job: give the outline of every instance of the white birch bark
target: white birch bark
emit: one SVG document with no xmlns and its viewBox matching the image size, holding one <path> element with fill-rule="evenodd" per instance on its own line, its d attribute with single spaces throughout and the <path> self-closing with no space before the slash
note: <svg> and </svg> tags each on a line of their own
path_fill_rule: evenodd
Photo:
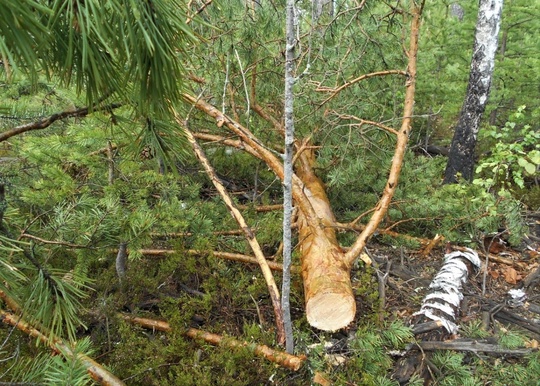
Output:
<svg viewBox="0 0 540 386">
<path fill-rule="evenodd" d="M 456 251 L 445 255 L 445 260 L 444 264 L 430 285 L 431 292 L 424 298 L 421 309 L 413 315 L 422 315 L 429 319 L 436 321 L 440 321 L 449 333 L 456 333 L 458 328 L 456 324 L 456 315 L 463 297 L 462 291 L 462 285 L 466 283 L 469 272 L 468 265 L 472 265 L 474 269 L 478 269 L 481 263 L 477 253 L 469 248 L 468 251 Z"/>
<path fill-rule="evenodd" d="M 294 144 L 294 111 L 293 106 L 294 100 L 293 89 L 295 80 L 294 75 L 295 45 L 296 45 L 295 28 L 294 0 L 287 0 L 286 11 L 286 46 L 284 107 L 285 117 L 285 138 L 284 171 L 283 190 L 284 194 L 283 203 L 284 208 L 283 219 L 283 266 L 282 297 L 281 301 L 283 313 L 283 318 L 286 342 L 286 351 L 291 354 L 294 352 L 294 346 L 291 315 L 290 314 L 290 288 L 291 282 L 290 271 L 292 256 L 292 236 L 291 223 L 293 202 L 292 195 L 293 158 Z"/>
<path fill-rule="evenodd" d="M 457 175 L 461 174 L 466 180 L 472 180 L 475 160 L 475 150 L 480 123 L 483 114 L 488 100 L 495 63 L 495 56 L 498 45 L 498 36 L 500 28 L 503 0 L 480 0 L 470 72 L 469 82 L 465 99 L 455 131 L 450 150 L 449 157 L 445 173 L 444 183 L 457 183 Z"/>
</svg>

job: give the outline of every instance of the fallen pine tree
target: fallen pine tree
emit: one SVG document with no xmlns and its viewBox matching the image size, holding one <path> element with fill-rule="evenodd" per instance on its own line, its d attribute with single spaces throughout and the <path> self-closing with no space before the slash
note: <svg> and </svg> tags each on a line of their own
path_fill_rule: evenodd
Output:
<svg viewBox="0 0 540 386">
<path fill-rule="evenodd" d="M 334 331 L 347 327 L 356 317 L 356 301 L 351 282 L 351 268 L 362 252 L 368 240 L 376 231 L 387 212 L 397 187 L 402 165 L 411 131 L 416 81 L 418 41 L 423 2 L 417 3 L 412 2 L 410 13 L 410 30 L 406 60 L 406 69 L 377 71 L 349 80 L 339 87 L 319 87 L 314 91 L 331 93 L 322 103 L 322 106 L 342 91 L 364 80 L 389 76 L 402 76 L 404 99 L 399 130 L 375 122 L 375 126 L 395 137 L 395 145 L 386 183 L 378 201 L 374 207 L 369 221 L 347 251 L 338 240 L 335 227 L 336 219 L 325 184 L 315 172 L 317 159 L 311 139 L 311 134 L 296 141 L 295 169 L 292 178 L 292 194 L 298 217 L 298 249 L 301 260 L 301 268 L 304 290 L 306 316 L 310 325 L 323 331 Z M 284 170 L 282 160 L 273 150 L 272 144 L 264 143 L 251 129 L 249 124 L 243 124 L 234 113 L 229 115 L 211 103 L 212 99 L 185 93 L 183 97 L 186 102 L 201 114 L 214 120 L 220 133 L 212 137 L 212 141 L 222 142 L 245 152 L 265 163 L 268 168 L 280 180 L 284 180 Z M 191 109 L 187 119 L 176 122 L 184 129 L 194 130 L 200 126 Z M 284 129 L 279 120 L 254 107 L 255 112 L 271 123 L 277 133 L 283 133 Z M 243 224 L 250 247 L 256 238 Z M 191 141 L 199 139 L 198 132 L 190 132 Z M 278 304 L 271 292 L 274 308 L 278 310 Z M 276 314 L 276 326 L 280 330 L 280 317 Z M 231 206 L 227 205 L 230 212 L 238 218 Z M 253 89 L 256 81 L 254 76 Z"/>
</svg>

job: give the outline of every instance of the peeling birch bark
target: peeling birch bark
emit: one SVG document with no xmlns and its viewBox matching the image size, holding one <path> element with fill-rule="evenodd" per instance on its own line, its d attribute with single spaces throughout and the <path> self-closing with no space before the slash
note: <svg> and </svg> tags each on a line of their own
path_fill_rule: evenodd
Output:
<svg viewBox="0 0 540 386">
<path fill-rule="evenodd" d="M 414 316 L 422 315 L 427 318 L 441 323 L 449 333 L 453 334 L 457 332 L 458 328 L 456 324 L 456 316 L 463 298 L 462 289 L 462 285 L 466 283 L 469 272 L 469 265 L 474 269 L 479 269 L 481 264 L 480 260 L 477 253 L 469 248 L 467 251 L 456 251 L 445 255 L 445 259 L 444 264 L 430 285 L 431 292 L 425 297 L 420 310 Z"/>
</svg>

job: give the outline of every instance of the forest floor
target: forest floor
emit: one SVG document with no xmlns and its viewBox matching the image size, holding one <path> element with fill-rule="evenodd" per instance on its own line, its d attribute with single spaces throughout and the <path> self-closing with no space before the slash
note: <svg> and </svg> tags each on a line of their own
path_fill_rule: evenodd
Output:
<svg viewBox="0 0 540 386">
<path fill-rule="evenodd" d="M 394 361 L 394 377 L 405 385 L 414 373 L 428 378 L 439 371 L 426 357 L 425 352 L 436 350 L 447 350 L 484 358 L 501 358 L 520 364 L 527 353 L 538 350 L 540 337 L 540 234 L 535 233 L 540 227 L 536 223 L 526 248 L 515 250 L 499 239 L 486 238 L 480 248 L 476 249 L 483 265 L 479 270 L 469 272 L 468 278 L 462 289 L 463 297 L 455 322 L 459 327 L 458 334 L 449 334 L 440 326 L 430 326 L 427 319 L 421 320 L 413 314 L 419 311 L 432 281 L 443 265 L 445 253 L 450 249 L 460 249 L 441 242 L 427 253 L 425 249 L 411 250 L 384 243 L 376 237 L 368 244 L 366 251 L 373 262 L 369 268 L 361 263 L 352 270 L 352 279 L 357 301 L 357 318 L 348 328 L 332 334 L 324 334 L 323 340 L 332 343 L 323 347 L 326 357 L 332 364 L 326 368 L 339 373 L 350 357 L 349 342 L 368 320 L 382 329 L 387 321 L 397 319 L 412 327 L 415 335 L 405 350 L 391 355 Z M 205 317 L 191 316 L 191 327 L 217 332 L 216 327 L 226 336 L 240 338 L 246 335 L 246 320 L 265 325 L 271 337 L 273 310 L 263 292 L 256 303 L 243 304 L 227 297 L 235 297 L 234 293 L 223 287 L 212 295 L 214 305 Z M 175 299 L 185 296 L 204 299 L 204 288 L 197 273 L 181 280 L 174 279 L 158 287 L 158 292 Z M 163 319 L 164 313 L 155 293 L 146 300 L 124 310 L 151 319 Z M 259 384 L 305 384 L 309 371 L 305 370 L 301 382 L 295 373 L 284 374 L 284 383 L 263 381 Z M 256 277 L 258 267 L 234 262 L 227 262 L 249 276 Z M 516 331 L 521 337 L 514 346 L 500 339 L 508 331 Z M 156 259 L 141 259 L 137 272 L 150 272 Z M 298 321 L 304 319 L 303 308 L 292 306 L 293 320 Z M 522 290 L 526 297 L 515 300 L 509 295 L 509 290 Z M 326 382 L 324 376 L 318 380 L 310 379 L 313 384 L 329 385 L 342 383 Z M 294 291 L 301 291 L 300 277 L 296 275 Z M 432 346 L 424 345 L 418 350 L 418 342 L 427 342 Z M 419 325 L 428 328 L 422 331 L 414 329 Z M 318 331 L 307 332 L 316 338 Z M 155 248 L 168 248 L 166 243 Z M 138 298 L 130 292 L 129 299 Z M 354 385 L 363 383 L 352 382 L 346 384 Z M 297 354 L 301 357 L 303 346 Z"/>
</svg>

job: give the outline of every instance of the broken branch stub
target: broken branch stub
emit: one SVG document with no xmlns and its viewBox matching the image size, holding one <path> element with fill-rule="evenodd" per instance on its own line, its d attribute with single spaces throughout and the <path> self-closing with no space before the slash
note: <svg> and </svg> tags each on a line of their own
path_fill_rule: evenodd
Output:
<svg viewBox="0 0 540 386">
<path fill-rule="evenodd" d="M 463 300 L 462 286 L 467 280 L 470 265 L 475 270 L 479 268 L 481 264 L 477 253 L 470 248 L 465 251 L 456 251 L 446 254 L 444 264 L 429 286 L 431 290 L 425 297 L 420 310 L 414 314 L 415 316 L 422 315 L 427 318 L 436 321 L 440 321 L 447 331 L 452 334 L 457 332 L 458 327 L 455 322 L 462 298 Z"/>
</svg>

